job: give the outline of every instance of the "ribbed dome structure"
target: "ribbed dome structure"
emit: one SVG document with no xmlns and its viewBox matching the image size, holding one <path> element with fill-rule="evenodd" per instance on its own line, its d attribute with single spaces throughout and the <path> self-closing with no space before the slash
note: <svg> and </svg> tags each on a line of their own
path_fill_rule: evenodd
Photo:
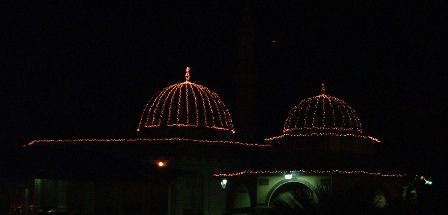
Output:
<svg viewBox="0 0 448 215">
<path fill-rule="evenodd" d="M 362 129 L 361 122 L 354 110 L 344 101 L 338 98 L 331 96 L 325 94 L 325 87 L 323 83 L 320 95 L 308 98 L 303 100 L 296 106 L 291 111 L 284 124 L 283 133 L 294 134 L 325 133 L 350 134 L 362 134 Z"/>
<path fill-rule="evenodd" d="M 184 82 L 168 86 L 157 93 L 153 97 L 147 104 L 142 114 L 137 130 L 140 131 L 144 129 L 161 128 L 201 128 L 225 131 L 231 133 L 235 133 L 234 126 L 229 111 L 224 103 L 216 93 L 201 85 L 190 82 L 190 70 L 188 66 L 185 73 L 186 81 Z"/>
</svg>

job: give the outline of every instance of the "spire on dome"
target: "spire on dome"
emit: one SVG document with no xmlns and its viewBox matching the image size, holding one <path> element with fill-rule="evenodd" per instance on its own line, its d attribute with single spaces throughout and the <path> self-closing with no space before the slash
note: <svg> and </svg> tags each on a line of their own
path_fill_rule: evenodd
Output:
<svg viewBox="0 0 448 215">
<path fill-rule="evenodd" d="M 326 84 L 322 83 L 321 91 L 321 95 L 325 95 L 326 91 L 325 93 L 325 85 Z"/>
<path fill-rule="evenodd" d="M 186 67 L 186 75 L 185 73 L 186 82 L 189 82 L 190 80 L 190 68 L 188 67 Z"/>
</svg>

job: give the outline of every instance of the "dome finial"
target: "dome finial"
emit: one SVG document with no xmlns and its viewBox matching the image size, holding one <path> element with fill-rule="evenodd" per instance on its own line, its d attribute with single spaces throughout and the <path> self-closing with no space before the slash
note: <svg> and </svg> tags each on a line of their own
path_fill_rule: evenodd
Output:
<svg viewBox="0 0 448 215">
<path fill-rule="evenodd" d="M 321 95 L 325 95 L 325 85 L 326 84 L 322 83 L 321 91 Z"/>
<path fill-rule="evenodd" d="M 186 72 L 185 77 L 187 82 L 189 82 L 190 78 L 190 72 L 189 74 L 190 70 L 190 67 L 187 66 L 186 68 Z"/>
</svg>

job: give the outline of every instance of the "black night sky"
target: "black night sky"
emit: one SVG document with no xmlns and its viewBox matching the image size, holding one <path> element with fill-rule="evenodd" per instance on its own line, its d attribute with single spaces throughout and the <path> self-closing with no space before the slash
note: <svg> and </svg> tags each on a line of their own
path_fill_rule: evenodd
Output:
<svg viewBox="0 0 448 215">
<path fill-rule="evenodd" d="M 343 99 L 355 109 L 362 121 L 365 133 L 380 139 L 387 148 L 386 153 L 394 164 L 405 166 L 424 175 L 434 175 L 444 170 L 446 165 L 445 135 L 447 120 L 446 90 L 445 84 L 448 68 L 448 45 L 446 5 L 430 4 L 424 1 L 417 3 L 410 1 L 289 1 L 282 3 L 275 1 L 228 1 L 217 3 L 213 1 L 154 1 L 93 4 L 88 1 L 44 1 L 16 2 L 2 9 L 0 65 L 1 74 L 1 148 L 23 145 L 34 139 L 113 138 L 126 138 L 134 136 L 141 112 L 151 96 L 164 87 L 184 81 L 185 66 L 191 66 L 191 81 L 206 86 L 219 94 L 230 110 L 235 106 L 234 77 L 238 72 L 238 32 L 242 25 L 245 8 L 251 8 L 251 15 L 255 31 L 256 70 L 259 76 L 257 88 L 258 118 L 261 138 L 280 134 L 285 119 L 290 110 L 301 100 L 319 94 L 322 81 L 326 84 L 327 94 Z"/>
</svg>

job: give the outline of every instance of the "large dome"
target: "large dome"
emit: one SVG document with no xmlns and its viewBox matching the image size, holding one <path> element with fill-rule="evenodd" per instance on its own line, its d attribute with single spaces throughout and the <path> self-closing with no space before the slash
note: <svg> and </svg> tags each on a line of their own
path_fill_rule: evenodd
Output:
<svg viewBox="0 0 448 215">
<path fill-rule="evenodd" d="M 283 133 L 288 134 L 299 134 L 322 133 L 351 134 L 362 134 L 362 129 L 361 122 L 354 110 L 347 103 L 340 99 L 326 94 L 324 84 L 322 84 L 322 89 L 320 95 L 308 98 L 303 100 L 296 106 L 292 109 L 284 124 Z"/>
<path fill-rule="evenodd" d="M 232 121 L 229 111 L 224 103 L 216 93 L 201 85 L 190 82 L 190 68 L 187 67 L 185 76 L 187 81 L 180 83 L 171 85 L 163 89 L 153 96 L 144 109 L 137 129 L 138 131 L 156 129 L 184 128 L 188 130 L 194 128 L 211 129 L 231 133 L 235 133 L 234 127 Z"/>
</svg>

